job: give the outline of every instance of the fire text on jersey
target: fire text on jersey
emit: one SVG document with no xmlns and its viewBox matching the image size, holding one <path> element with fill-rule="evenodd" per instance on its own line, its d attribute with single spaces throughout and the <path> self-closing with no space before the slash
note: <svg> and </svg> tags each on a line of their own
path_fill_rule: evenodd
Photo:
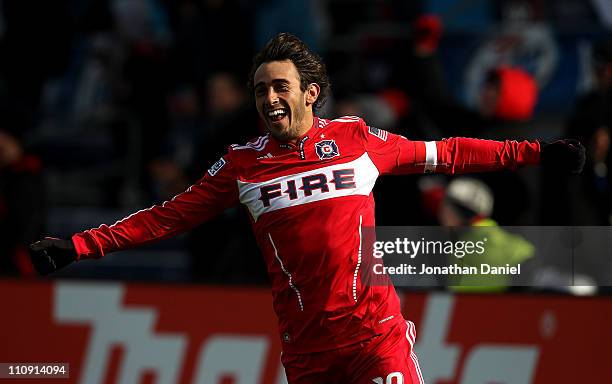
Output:
<svg viewBox="0 0 612 384">
<path fill-rule="evenodd" d="M 299 180 L 293 179 L 267 185 L 260 187 L 260 199 L 263 203 L 264 207 L 269 207 L 272 199 L 280 197 L 284 194 L 288 196 L 290 200 L 297 200 L 300 193 L 307 197 L 312 196 L 315 191 L 322 193 L 326 193 L 330 191 L 330 185 L 333 185 L 335 190 L 348 189 L 353 189 L 357 187 L 354 181 L 355 169 L 341 169 L 331 171 L 331 180 L 323 173 L 305 176 L 300 178 Z"/>
</svg>

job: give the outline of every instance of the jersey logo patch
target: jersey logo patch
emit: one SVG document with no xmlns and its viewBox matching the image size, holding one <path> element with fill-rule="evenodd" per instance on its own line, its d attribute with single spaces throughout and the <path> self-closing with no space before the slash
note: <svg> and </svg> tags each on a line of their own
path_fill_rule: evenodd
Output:
<svg viewBox="0 0 612 384">
<path fill-rule="evenodd" d="M 208 174 L 211 176 L 215 176 L 223 167 L 226 163 L 226 161 L 222 158 L 221 158 L 216 162 L 214 163 L 208 171 Z"/>
<path fill-rule="evenodd" d="M 326 159 L 332 158 L 340 155 L 338 148 L 334 140 L 323 140 L 316 143 L 315 146 L 317 154 L 321 160 Z"/>
<path fill-rule="evenodd" d="M 368 129 L 369 133 L 379 138 L 384 141 L 386 141 L 388 136 L 388 132 L 386 131 L 375 127 L 369 126 Z"/>
</svg>

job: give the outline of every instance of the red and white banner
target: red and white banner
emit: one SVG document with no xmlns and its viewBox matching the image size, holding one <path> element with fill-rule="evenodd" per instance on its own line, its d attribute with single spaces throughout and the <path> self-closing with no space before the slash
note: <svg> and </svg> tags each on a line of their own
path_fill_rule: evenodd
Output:
<svg viewBox="0 0 612 384">
<path fill-rule="evenodd" d="M 70 379 L 53 380 L 59 383 L 130 383 L 281 384 L 286 382 L 279 359 L 280 347 L 270 294 L 266 289 L 216 288 L 194 286 L 67 282 L 32 282 L 0 281 L 0 295 L 3 305 L 0 317 L 0 363 L 69 363 Z M 577 298 L 564 296 L 409 294 L 403 296 L 404 316 L 416 322 L 418 334 L 416 347 L 426 382 L 433 384 L 612 383 L 609 347 L 612 343 L 612 297 Z M 22 379 L 18 383 L 35 382 L 42 380 Z"/>
</svg>

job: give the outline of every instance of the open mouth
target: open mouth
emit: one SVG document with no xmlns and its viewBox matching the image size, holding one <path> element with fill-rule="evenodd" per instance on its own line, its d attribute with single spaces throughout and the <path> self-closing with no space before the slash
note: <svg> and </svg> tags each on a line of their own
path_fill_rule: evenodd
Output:
<svg viewBox="0 0 612 384">
<path fill-rule="evenodd" d="M 267 112 L 267 116 L 270 121 L 274 122 L 278 122 L 282 120 L 283 118 L 287 116 L 287 110 L 283 108 L 276 108 L 278 109 L 271 110 Z"/>
</svg>

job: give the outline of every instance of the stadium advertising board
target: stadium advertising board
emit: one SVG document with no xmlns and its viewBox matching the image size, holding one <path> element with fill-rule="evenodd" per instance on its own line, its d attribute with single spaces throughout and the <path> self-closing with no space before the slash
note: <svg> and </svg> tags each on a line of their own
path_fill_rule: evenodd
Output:
<svg viewBox="0 0 612 384">
<path fill-rule="evenodd" d="M 56 382 L 95 383 L 205 383 L 209 384 L 286 383 L 279 359 L 280 346 L 269 292 L 265 289 L 221 288 L 175 285 L 169 286 L 136 284 L 63 282 L 32 282 L 0 281 L 0 290 L 4 305 L 0 323 L 0 363 L 67 363 L 70 379 L 57 379 Z M 607 350 L 612 341 L 609 325 L 612 319 L 611 299 L 607 297 L 575 297 L 547 295 L 454 295 L 443 293 L 411 293 L 402 296 L 404 316 L 417 324 L 417 350 L 426 382 L 443 384 L 612 382 L 612 375 Z"/>
</svg>

